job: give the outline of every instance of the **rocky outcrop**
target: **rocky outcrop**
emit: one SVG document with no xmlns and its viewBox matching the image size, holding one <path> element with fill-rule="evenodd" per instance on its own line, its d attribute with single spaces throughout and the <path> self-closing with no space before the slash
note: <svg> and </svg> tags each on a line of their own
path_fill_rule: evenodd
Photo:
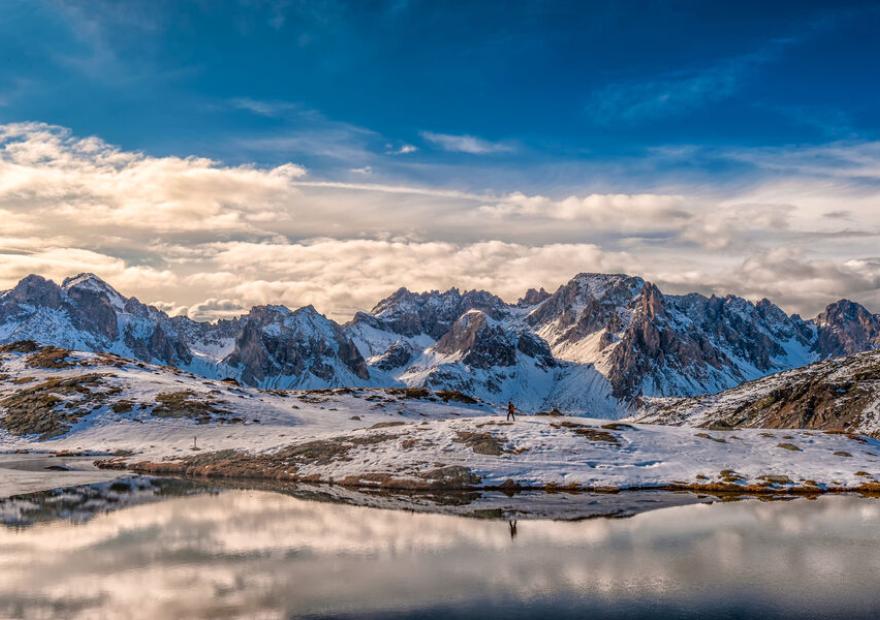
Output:
<svg viewBox="0 0 880 620">
<path fill-rule="evenodd" d="M 554 345 L 579 340 L 600 330 L 619 331 L 625 324 L 624 315 L 646 284 L 641 278 L 625 276 L 583 273 L 577 276 L 561 287 L 527 316 L 527 323 L 537 330 L 552 328 Z"/>
<path fill-rule="evenodd" d="M 787 428 L 880 434 L 880 420 L 877 409 L 880 398 L 880 352 L 873 351 L 819 362 L 801 368 L 771 375 L 714 395 L 679 399 L 647 399 L 643 401 L 636 419 L 647 422 L 666 424 L 686 424 L 721 430 L 740 428 Z"/>
<path fill-rule="evenodd" d="M 4 314 L 21 305 L 30 305 L 56 309 L 61 307 L 63 298 L 63 291 L 58 285 L 37 275 L 29 275 L 24 278 L 12 289 L 0 297 L 0 308 L 3 308 Z"/>
</svg>

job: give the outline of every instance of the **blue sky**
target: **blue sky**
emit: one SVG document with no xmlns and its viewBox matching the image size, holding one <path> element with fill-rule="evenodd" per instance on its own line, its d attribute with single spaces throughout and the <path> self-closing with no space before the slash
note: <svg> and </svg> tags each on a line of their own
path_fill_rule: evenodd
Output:
<svg viewBox="0 0 880 620">
<path fill-rule="evenodd" d="M 182 2 L 46 3 L 11 0 L 0 9 L 2 121 L 39 120 L 67 127 L 81 135 L 96 135 L 122 147 L 157 154 L 195 153 L 234 163 L 252 160 L 266 165 L 295 159 L 321 176 L 337 178 L 352 169 L 369 165 L 375 175 L 465 185 L 472 189 L 502 189 L 510 175 L 526 175 L 528 187 L 584 185 L 582 174 L 601 162 L 651 156 L 651 148 L 676 146 L 731 147 L 822 143 L 831 140 L 877 137 L 879 80 L 875 79 L 880 49 L 878 7 L 869 3 L 571 2 Z M 431 141 L 432 134 L 476 137 L 471 147 L 456 140 Z M 419 148 L 404 159 L 387 153 L 406 145 Z M 715 174 L 720 162 L 698 162 L 698 170 Z M 473 166 L 497 171 L 489 177 L 473 173 Z M 549 180 L 545 169 L 562 164 Z M 683 164 L 681 174 L 696 172 Z"/>
<path fill-rule="evenodd" d="M 253 243 L 279 251 L 325 239 L 446 243 L 463 252 L 479 243 L 519 244 L 518 259 L 558 243 L 598 250 L 603 258 L 553 271 L 523 267 L 537 282 L 499 281 L 488 272 L 473 284 L 497 285 L 510 295 L 530 284 L 557 285 L 565 272 L 617 267 L 645 274 L 672 288 L 772 296 L 788 308 L 813 312 L 820 304 L 773 283 L 782 275 L 820 270 L 798 283 L 821 281 L 821 301 L 845 294 L 876 302 L 877 273 L 833 271 L 872 263 L 878 174 L 880 7 L 876 2 L 481 2 L 361 1 L 80 2 L 5 0 L 0 8 L 0 123 L 18 127 L 5 142 L 52 143 L 63 153 L 73 150 L 86 171 L 89 164 L 73 141 L 94 137 L 117 154 L 142 156 L 159 167 L 175 158 L 209 158 L 209 167 L 234 172 L 249 167 L 266 174 L 287 163 L 302 172 L 287 179 L 297 194 L 264 198 L 293 220 L 277 227 L 254 225 L 258 218 L 216 201 L 218 221 L 250 221 L 235 227 L 156 229 L 134 239 L 130 230 L 100 242 L 79 234 L 41 244 L 52 233 L 22 220 L 34 232 L 33 246 L 9 245 L 10 253 L 79 250 L 122 262 L 122 269 L 152 269 L 165 274 L 152 288 L 138 288 L 143 279 L 119 277 L 156 302 L 162 284 L 185 310 L 209 295 L 208 284 L 193 286 L 198 269 L 181 269 L 166 248 L 205 243 Z M 247 273 L 268 287 L 258 294 L 215 282 L 224 300 L 315 302 L 326 281 L 301 289 L 271 273 Z M 329 312 L 341 314 L 367 303 L 367 298 L 324 300 Z M 0 194 L 0 208 L 24 218 L 36 208 Z M 766 271 L 770 253 L 789 252 L 760 283 L 743 275 L 745 270 Z M 24 268 L 56 269 L 25 261 L 0 279 L 9 282 Z M 414 278 L 413 287 L 457 283 L 449 279 Z M 65 163 L 57 156 L 49 167 L 33 173 L 46 175 Z M 23 123 L 40 123 L 53 129 L 44 133 Z"/>
</svg>

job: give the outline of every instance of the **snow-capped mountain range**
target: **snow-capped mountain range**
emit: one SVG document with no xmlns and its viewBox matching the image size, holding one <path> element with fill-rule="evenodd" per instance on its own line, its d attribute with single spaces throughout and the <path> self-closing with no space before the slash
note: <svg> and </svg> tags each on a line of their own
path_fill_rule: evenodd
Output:
<svg viewBox="0 0 880 620">
<path fill-rule="evenodd" d="M 346 386 L 420 386 L 461 391 L 490 402 L 503 403 L 510 399 L 526 410 L 557 408 L 602 417 L 624 416 L 642 396 L 688 396 L 715 393 L 767 375 L 831 357 L 880 348 L 880 317 L 847 299 L 834 303 L 812 321 L 789 315 L 766 299 L 756 304 L 735 296 L 665 295 L 656 286 L 640 278 L 623 275 L 580 274 L 553 293 L 533 289 L 513 305 L 486 291 L 413 293 L 403 288 L 341 326 L 308 306 L 294 311 L 282 306 L 258 306 L 238 318 L 208 324 L 173 316 L 121 294 L 95 275 L 82 274 L 58 284 L 35 275 L 27 276 L 13 289 L 0 293 L 0 343 L 27 339 L 72 349 L 111 353 L 148 362 L 178 367 L 211 378 L 234 378 L 246 384 L 264 388 L 316 388 Z"/>
</svg>

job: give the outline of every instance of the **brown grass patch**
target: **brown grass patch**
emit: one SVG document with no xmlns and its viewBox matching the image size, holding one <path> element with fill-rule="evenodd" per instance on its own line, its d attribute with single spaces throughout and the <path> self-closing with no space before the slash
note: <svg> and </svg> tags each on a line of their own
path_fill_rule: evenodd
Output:
<svg viewBox="0 0 880 620">
<path fill-rule="evenodd" d="M 637 427 L 629 424 L 616 422 L 604 424 L 600 427 L 603 429 L 622 431 L 638 431 Z"/>
<path fill-rule="evenodd" d="M 472 449 L 475 453 L 484 455 L 499 456 L 505 452 L 501 441 L 490 433 L 484 432 L 456 431 L 456 437 L 453 441 L 464 444 Z"/>
<path fill-rule="evenodd" d="M 431 391 L 424 387 L 408 387 L 404 388 L 386 388 L 385 392 L 390 395 L 402 397 L 406 399 L 426 399 L 432 396 Z"/>
<path fill-rule="evenodd" d="M 408 423 L 401 421 L 389 421 L 385 422 L 380 422 L 371 426 L 366 430 L 372 430 L 377 429 L 394 427 L 406 425 Z"/>
<path fill-rule="evenodd" d="M 216 401 L 202 397 L 190 390 L 181 390 L 183 391 L 159 393 L 156 397 L 157 404 L 152 411 L 152 416 L 167 418 L 190 418 L 202 423 L 208 423 L 213 416 L 227 413 L 215 405 Z"/>
<path fill-rule="evenodd" d="M 734 470 L 726 469 L 721 471 L 719 474 L 722 481 L 729 484 L 736 484 L 743 483 L 747 480 L 742 475 L 738 473 Z"/>
<path fill-rule="evenodd" d="M 0 408 L 6 412 L 0 422 L 10 432 L 17 435 L 38 435 L 43 440 L 62 435 L 67 432 L 74 423 L 104 401 L 108 395 L 93 392 L 92 388 L 100 386 L 102 382 L 102 374 L 90 374 L 74 377 L 54 377 L 31 387 L 20 390 L 0 400 Z M 82 399 L 68 401 L 62 396 L 75 396 L 82 395 Z"/>
<path fill-rule="evenodd" d="M 31 353 L 37 351 L 41 346 L 32 340 L 22 340 L 14 342 L 0 345 L 0 352 L 19 353 Z"/>
<path fill-rule="evenodd" d="M 696 437 L 707 439 L 714 441 L 718 443 L 726 443 L 726 440 L 722 438 L 717 438 L 709 434 L 700 432 L 693 435 Z"/>
<path fill-rule="evenodd" d="M 449 401 L 459 402 L 465 404 L 478 404 L 479 401 L 471 396 L 456 390 L 440 390 L 435 393 L 437 397 L 448 403 Z"/>
<path fill-rule="evenodd" d="M 52 346 L 46 346 L 28 356 L 26 360 L 26 365 L 31 368 L 58 369 L 70 368 L 78 365 L 78 362 L 73 362 L 68 359 L 71 353 L 70 350 Z"/>
<path fill-rule="evenodd" d="M 580 424 L 567 421 L 563 421 L 558 423 L 551 423 L 550 426 L 556 429 L 569 429 L 579 436 L 581 436 L 591 441 L 619 445 L 619 441 L 617 436 L 604 430 L 601 430 Z"/>
</svg>

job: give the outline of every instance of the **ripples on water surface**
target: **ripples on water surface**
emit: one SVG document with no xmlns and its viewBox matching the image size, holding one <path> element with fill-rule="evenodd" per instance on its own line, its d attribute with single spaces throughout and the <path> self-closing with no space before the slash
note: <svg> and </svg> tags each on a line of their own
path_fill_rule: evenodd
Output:
<svg viewBox="0 0 880 620">
<path fill-rule="evenodd" d="M 519 514 L 514 525 L 506 497 L 484 500 L 478 518 L 415 511 L 382 509 L 307 499 L 269 491 L 231 489 L 207 494 L 193 487 L 155 492 L 146 487 L 145 503 L 112 500 L 123 507 L 107 513 L 102 499 L 76 493 L 3 506 L 1 514 L 9 525 L 0 529 L 0 617 L 105 617 L 136 618 L 261 617 L 647 617 L 791 617 L 838 618 L 875 617 L 880 609 L 880 500 L 846 496 L 766 502 L 757 500 L 681 505 L 643 512 L 632 517 L 561 521 Z M 557 495 L 547 504 L 556 515 L 578 516 L 564 505 L 591 505 L 587 515 L 602 512 L 601 501 L 619 502 L 605 512 L 624 515 L 634 511 L 621 508 L 621 494 L 597 500 Z M 451 503 L 445 510 L 474 513 L 464 501 Z M 677 496 L 665 503 L 693 503 L 694 496 Z M 637 502 L 657 503 L 657 494 Z"/>
</svg>

